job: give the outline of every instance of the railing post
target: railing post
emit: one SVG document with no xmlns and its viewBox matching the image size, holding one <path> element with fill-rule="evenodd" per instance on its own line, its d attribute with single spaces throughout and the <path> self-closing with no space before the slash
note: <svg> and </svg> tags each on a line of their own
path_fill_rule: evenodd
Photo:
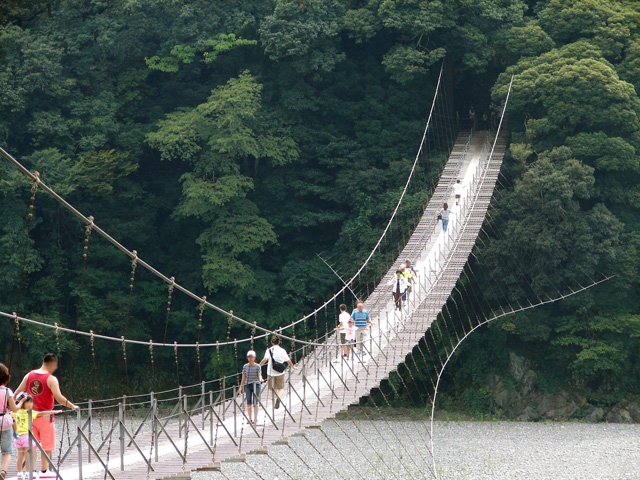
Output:
<svg viewBox="0 0 640 480">
<path fill-rule="evenodd" d="M 307 345 L 303 346 L 302 368 L 302 373 L 301 371 L 303 382 L 303 402 L 306 403 L 306 357 L 305 352 L 306 346 Z"/>
<path fill-rule="evenodd" d="M 118 404 L 119 412 L 118 410 L 119 428 L 120 455 L 120 470 L 124 472 L 124 454 L 125 448 L 124 425 L 124 403 L 122 402 Z M 124 396 L 123 399 L 124 402 Z"/>
<path fill-rule="evenodd" d="M 81 433 L 82 429 L 82 422 L 81 409 L 77 407 L 77 440 L 78 462 L 78 480 L 83 480 L 83 475 L 82 466 L 83 462 L 82 453 L 82 437 Z"/>
<path fill-rule="evenodd" d="M 92 436 L 92 401 L 91 398 L 88 402 L 88 435 L 90 440 L 93 441 Z M 92 449 L 88 448 L 87 453 L 88 462 L 90 463 L 91 461 L 91 450 Z"/>
<path fill-rule="evenodd" d="M 293 410 L 291 408 L 291 369 L 288 369 L 287 396 L 288 396 L 289 410 L 289 411 Z"/>
<path fill-rule="evenodd" d="M 151 397 L 152 417 L 152 427 L 153 443 L 155 447 L 155 459 L 157 463 L 159 461 L 158 444 L 157 446 L 159 435 L 158 437 L 158 432 L 157 417 L 158 413 L 157 400 L 155 396 L 154 392 L 151 392 L 150 397 Z"/>
<path fill-rule="evenodd" d="M 122 396 L 123 408 L 123 424 L 125 424 L 126 420 L 126 410 L 127 396 L 125 395 Z"/>
<path fill-rule="evenodd" d="M 224 402 L 225 399 L 226 401 L 226 375 L 224 375 L 222 381 L 222 399 L 221 406 Z M 224 422 L 225 418 L 226 411 L 223 407 L 222 409 L 222 419 Z"/>
<path fill-rule="evenodd" d="M 182 405 L 183 387 L 179 385 L 178 394 L 178 404 L 179 408 L 178 419 L 179 427 L 178 434 L 178 438 L 182 438 L 182 419 L 183 421 L 182 412 Z"/>
<path fill-rule="evenodd" d="M 188 395 L 183 395 L 182 411 L 183 413 L 183 423 L 185 431 L 185 435 L 186 435 L 186 431 L 188 427 L 188 418 L 189 414 L 188 407 Z"/>
<path fill-rule="evenodd" d="M 237 436 L 237 402 L 235 401 L 237 394 L 237 387 L 235 384 L 233 387 L 233 400 L 234 398 L 233 405 L 233 410 L 234 416 L 233 414 L 234 426 L 234 437 Z"/>
<path fill-rule="evenodd" d="M 33 445 L 31 435 L 32 437 L 32 410 L 28 410 L 28 428 L 29 438 L 28 445 L 29 465 L 29 469 L 28 476 L 29 480 L 33 480 L 33 474 L 35 466 L 35 459 L 33 453 Z"/>
<path fill-rule="evenodd" d="M 203 380 L 201 383 L 201 422 L 203 431 L 204 431 L 205 425 L 205 403 L 206 399 L 205 390 L 205 383 Z"/>
<path fill-rule="evenodd" d="M 210 427 L 210 443 L 213 444 L 214 442 L 213 420 L 213 407 L 214 409 L 213 400 L 213 392 L 212 389 L 209 393 L 209 406 L 211 410 L 210 414 L 209 415 L 210 423 L 209 421 Z"/>
</svg>

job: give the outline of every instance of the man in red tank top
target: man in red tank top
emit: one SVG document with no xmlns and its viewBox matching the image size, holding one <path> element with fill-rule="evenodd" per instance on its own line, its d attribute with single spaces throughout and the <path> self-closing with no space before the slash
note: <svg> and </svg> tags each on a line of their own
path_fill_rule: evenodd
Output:
<svg viewBox="0 0 640 480">
<path fill-rule="evenodd" d="M 20 385 L 16 390 L 16 394 L 24 390 L 34 398 L 34 410 L 40 412 L 46 412 L 54 410 L 54 400 L 60 404 L 72 409 L 79 408 L 65 398 L 61 393 L 58 380 L 52 373 L 58 368 L 58 361 L 55 354 L 49 353 L 44 356 L 43 363 L 41 367 L 28 373 L 23 379 Z M 55 433 L 54 414 L 46 414 L 35 418 L 32 423 L 34 435 L 50 459 L 55 446 Z M 42 456 L 42 472 L 39 479 L 55 478 L 55 474 L 50 472 L 46 457 Z"/>
</svg>

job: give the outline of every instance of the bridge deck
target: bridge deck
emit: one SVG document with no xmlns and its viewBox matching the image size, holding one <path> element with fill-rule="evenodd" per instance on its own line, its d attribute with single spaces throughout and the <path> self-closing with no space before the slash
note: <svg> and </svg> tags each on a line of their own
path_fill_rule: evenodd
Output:
<svg viewBox="0 0 640 480">
<path fill-rule="evenodd" d="M 272 420 L 261 410 L 255 432 L 239 410 L 242 406 L 231 400 L 194 410 L 186 430 L 177 420 L 169 422 L 165 427 L 173 445 L 164 433 L 155 438 L 150 427 L 135 438 L 141 452 L 133 446 L 122 448 L 118 429 L 114 431 L 109 457 L 109 470 L 115 479 L 158 479 L 209 467 L 213 468 L 215 464 L 261 448 L 328 419 L 366 395 L 402 363 L 436 318 L 454 288 L 475 242 L 486 213 L 504 155 L 504 141 L 499 137 L 494 154 L 489 158 L 490 146 L 485 132 L 479 132 L 467 143 L 466 135 L 458 138 L 436 188 L 420 221 L 397 261 L 411 259 L 419 274 L 419 280 L 402 311 L 396 311 L 387 282 L 394 274 L 397 264 L 390 269 L 365 304 L 375 324 L 370 330 L 365 361 L 358 359 L 343 360 L 333 334 L 327 341 L 326 346 L 315 349 L 298 362 L 296 371 L 288 373 L 288 384 L 284 402 L 287 407 L 269 411 Z M 84 441 L 82 478 L 105 478 L 104 468 L 95 455 L 87 462 L 87 445 Z M 77 451 L 74 447 L 60 468 L 63 480 L 74 480 L 80 477 Z M 444 201 L 452 205 L 448 232 L 443 232 L 436 216 Z M 456 207 L 451 187 L 459 177 L 465 187 L 460 207 Z M 148 458 L 158 455 L 160 462 L 152 461 L 153 471 L 149 471 L 141 454 Z M 266 390 L 261 399 L 264 405 L 270 405 L 271 400 Z M 185 453 L 185 432 L 188 438 L 185 463 L 177 452 Z M 121 471 L 121 451 L 126 470 Z M 105 448 L 100 453 L 105 460 Z"/>
</svg>

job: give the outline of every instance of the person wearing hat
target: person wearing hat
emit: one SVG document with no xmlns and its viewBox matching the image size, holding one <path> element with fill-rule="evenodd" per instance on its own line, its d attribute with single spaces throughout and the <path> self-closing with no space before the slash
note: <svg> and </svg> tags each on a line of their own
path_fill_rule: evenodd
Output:
<svg viewBox="0 0 640 480">
<path fill-rule="evenodd" d="M 243 393 L 243 386 L 246 397 L 246 403 L 249 422 L 253 424 L 256 422 L 258 413 L 258 405 L 255 403 L 255 416 L 251 415 L 254 413 L 254 397 L 259 397 L 260 393 L 260 385 L 262 381 L 262 374 L 260 365 L 256 361 L 256 352 L 250 349 L 247 353 L 247 358 L 248 362 L 243 366 L 241 382 L 238 391 Z"/>
</svg>

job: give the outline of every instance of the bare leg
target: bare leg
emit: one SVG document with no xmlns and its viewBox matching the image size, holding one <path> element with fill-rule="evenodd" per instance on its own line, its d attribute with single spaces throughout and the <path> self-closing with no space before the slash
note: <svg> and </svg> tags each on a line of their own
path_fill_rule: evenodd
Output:
<svg viewBox="0 0 640 480">
<path fill-rule="evenodd" d="M 6 471 L 11 461 L 11 454 L 6 454 L 2 455 L 2 465 L 0 469 L 1 470 Z"/>
<path fill-rule="evenodd" d="M 48 470 L 49 466 L 48 462 L 45 456 L 42 456 L 41 462 L 42 468 L 41 467 L 42 471 Z M 52 451 L 47 451 L 46 454 L 49 458 L 52 458 Z"/>
</svg>

